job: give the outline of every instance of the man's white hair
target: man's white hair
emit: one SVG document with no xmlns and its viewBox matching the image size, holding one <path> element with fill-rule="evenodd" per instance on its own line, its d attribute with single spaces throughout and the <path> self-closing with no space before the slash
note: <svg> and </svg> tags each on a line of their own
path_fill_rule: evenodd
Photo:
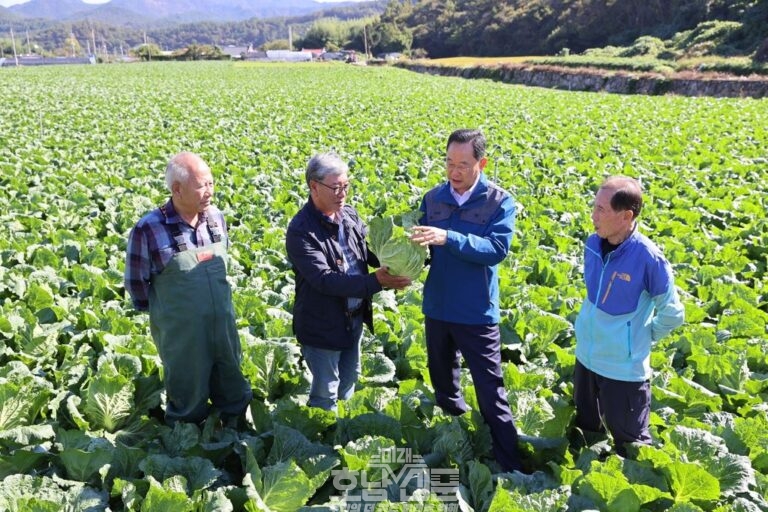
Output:
<svg viewBox="0 0 768 512">
<path fill-rule="evenodd" d="M 189 178 L 189 169 L 192 164 L 198 162 L 206 165 L 197 154 L 190 152 L 181 152 L 173 157 L 169 162 L 166 168 L 165 179 L 168 190 L 172 192 L 172 187 L 174 182 L 185 183 Z"/>
</svg>

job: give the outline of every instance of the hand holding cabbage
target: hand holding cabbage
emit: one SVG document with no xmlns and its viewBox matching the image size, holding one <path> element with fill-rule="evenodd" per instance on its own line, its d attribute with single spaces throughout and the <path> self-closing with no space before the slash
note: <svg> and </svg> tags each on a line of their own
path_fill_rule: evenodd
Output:
<svg viewBox="0 0 768 512">
<path fill-rule="evenodd" d="M 411 231 L 410 240 L 418 245 L 426 247 L 432 245 L 440 246 L 441 245 L 445 245 L 447 241 L 447 231 L 443 229 L 432 226 L 414 226 Z"/>
<path fill-rule="evenodd" d="M 409 238 L 407 230 L 416 225 L 422 213 L 417 210 L 400 215 L 400 225 L 396 225 L 392 216 L 374 218 L 368 223 L 370 248 L 378 258 L 381 265 L 387 267 L 392 275 L 409 277 L 412 281 L 418 278 L 423 268 L 427 253 L 427 249 L 412 242 Z"/>
</svg>

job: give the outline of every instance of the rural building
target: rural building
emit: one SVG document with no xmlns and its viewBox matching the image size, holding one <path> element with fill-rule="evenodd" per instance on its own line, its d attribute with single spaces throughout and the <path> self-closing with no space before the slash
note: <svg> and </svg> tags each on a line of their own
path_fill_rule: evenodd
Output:
<svg viewBox="0 0 768 512">
<path fill-rule="evenodd" d="M 266 51 L 250 51 L 245 53 L 243 57 L 244 60 L 252 61 L 289 62 L 307 62 L 312 60 L 312 56 L 310 53 L 304 52 L 285 50 L 268 50 Z"/>
<path fill-rule="evenodd" d="M 312 60 L 312 54 L 299 51 L 281 50 L 267 50 L 267 54 L 268 60 L 273 61 L 296 62 L 304 62 Z"/>
<path fill-rule="evenodd" d="M 253 51 L 251 47 L 243 46 L 238 46 L 230 45 L 225 47 L 221 48 L 222 52 L 227 55 L 232 59 L 242 59 L 249 51 Z"/>
<path fill-rule="evenodd" d="M 0 58 L 0 67 L 27 66 L 49 65 L 66 64 L 95 64 L 96 60 L 94 56 L 86 57 L 44 57 L 36 55 L 24 55 L 17 58 Z"/>
<path fill-rule="evenodd" d="M 303 48 L 302 47 L 301 52 L 306 52 L 311 54 L 312 55 L 312 59 L 315 60 L 319 59 L 322 54 L 326 51 L 324 48 L 316 49 L 311 49 Z"/>
<path fill-rule="evenodd" d="M 357 61 L 357 53 L 353 50 L 342 50 L 334 52 L 325 52 L 320 55 L 319 60 L 328 61 L 342 61 L 351 63 Z"/>
</svg>

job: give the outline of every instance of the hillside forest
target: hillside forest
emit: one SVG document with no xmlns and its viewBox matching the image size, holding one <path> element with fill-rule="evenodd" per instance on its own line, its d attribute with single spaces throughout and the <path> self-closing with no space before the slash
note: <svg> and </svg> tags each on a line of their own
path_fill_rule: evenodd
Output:
<svg viewBox="0 0 768 512">
<path fill-rule="evenodd" d="M 162 49 L 170 50 L 191 45 L 248 46 L 255 48 L 287 48 L 290 26 L 293 48 L 350 49 L 372 53 L 399 52 L 420 57 L 550 55 L 566 52 L 574 54 L 597 48 L 634 45 L 636 54 L 657 54 L 664 51 L 692 56 L 752 56 L 758 63 L 768 60 L 768 0 L 392 0 L 388 2 L 361 2 L 358 6 L 333 9 L 299 17 L 264 19 L 253 18 L 245 21 L 192 23 L 148 29 L 86 20 L 68 23 L 37 20 L 15 21 L 21 50 L 66 55 L 82 49 L 92 39 L 107 53 L 117 53 L 117 48 L 135 48 L 148 42 Z M 11 50 L 8 34 L 12 21 L 0 19 L 0 48 L 6 56 Z"/>
</svg>

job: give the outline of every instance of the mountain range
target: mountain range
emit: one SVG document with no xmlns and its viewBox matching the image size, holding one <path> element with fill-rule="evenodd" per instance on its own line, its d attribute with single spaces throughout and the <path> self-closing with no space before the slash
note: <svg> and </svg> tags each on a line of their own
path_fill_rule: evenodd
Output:
<svg viewBox="0 0 768 512">
<path fill-rule="evenodd" d="M 326 8 L 330 5 L 312 0 L 123 0 L 114 0 L 101 4 L 90 4 L 77 0 L 33 0 L 2 9 L 16 19 L 32 18 L 56 21 L 77 21 L 82 20 L 101 21 L 113 24 L 117 21 L 119 25 L 158 24 L 171 24 L 207 21 L 238 21 L 253 18 L 267 18 L 305 15 Z M 356 2 L 341 2 L 333 4 L 336 8 L 356 4 Z"/>
</svg>

